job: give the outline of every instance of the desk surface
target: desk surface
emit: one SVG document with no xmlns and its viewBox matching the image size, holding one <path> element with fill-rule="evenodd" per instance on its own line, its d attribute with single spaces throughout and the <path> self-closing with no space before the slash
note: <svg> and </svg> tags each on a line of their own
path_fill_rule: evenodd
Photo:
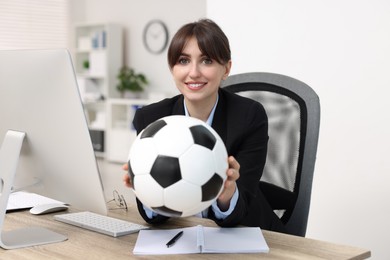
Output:
<svg viewBox="0 0 390 260">
<path fill-rule="evenodd" d="M 144 259 L 150 259 L 152 256 L 136 256 L 131 253 L 133 249 L 137 238 L 137 234 L 133 234 L 115 238 L 56 221 L 52 218 L 54 214 L 42 215 L 38 216 L 32 215 L 27 211 L 20 211 L 6 214 L 4 230 L 5 231 L 32 226 L 37 226 L 44 227 L 67 236 L 68 240 L 64 242 L 11 250 L 5 250 L 0 248 L 0 259 L 84 259 L 127 259 L 131 258 Z M 185 255 L 186 259 L 200 258 L 207 259 L 235 259 L 239 258 L 252 259 L 318 259 L 364 259 L 369 258 L 371 254 L 369 250 L 299 237 L 263 230 L 264 236 L 270 248 L 269 254 L 205 254 Z M 172 219 L 162 226 L 164 228 L 173 228 L 193 226 L 199 224 L 206 226 L 215 226 L 215 223 L 206 219 L 192 217 L 190 218 L 184 218 Z M 130 208 L 128 212 L 118 209 L 109 212 L 110 216 L 142 224 L 145 224 L 135 208 Z M 172 259 L 183 259 L 182 255 L 174 256 L 170 255 L 154 256 L 151 258 Z"/>
</svg>

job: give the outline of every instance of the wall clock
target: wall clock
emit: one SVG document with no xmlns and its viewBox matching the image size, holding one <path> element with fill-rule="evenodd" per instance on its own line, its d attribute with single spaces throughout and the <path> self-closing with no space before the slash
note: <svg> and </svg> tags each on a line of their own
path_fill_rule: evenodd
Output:
<svg viewBox="0 0 390 260">
<path fill-rule="evenodd" d="M 143 42 L 146 49 L 151 53 L 155 54 L 159 54 L 163 52 L 167 46 L 168 44 L 169 36 L 168 29 L 166 25 L 163 21 L 159 20 L 151 20 L 145 27 L 143 33 Z"/>
</svg>

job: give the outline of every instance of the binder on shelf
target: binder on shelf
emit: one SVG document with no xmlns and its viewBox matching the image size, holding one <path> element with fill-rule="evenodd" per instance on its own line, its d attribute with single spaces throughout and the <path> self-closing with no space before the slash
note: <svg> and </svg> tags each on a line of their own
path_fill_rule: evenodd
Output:
<svg viewBox="0 0 390 260">
<path fill-rule="evenodd" d="M 89 56 L 89 72 L 90 76 L 106 76 L 107 67 L 106 66 L 107 62 L 106 57 L 106 53 L 102 51 L 99 51 L 95 52 L 91 52 Z"/>
</svg>

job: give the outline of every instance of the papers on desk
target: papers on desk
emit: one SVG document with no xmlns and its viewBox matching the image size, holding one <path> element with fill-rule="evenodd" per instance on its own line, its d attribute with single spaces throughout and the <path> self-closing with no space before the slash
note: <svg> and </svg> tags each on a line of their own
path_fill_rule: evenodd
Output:
<svg viewBox="0 0 390 260">
<path fill-rule="evenodd" d="M 135 255 L 156 255 L 179 254 L 212 253 L 269 253 L 269 248 L 264 238 L 260 228 L 256 227 L 243 227 L 231 228 L 209 227 L 204 227 L 199 225 L 197 226 L 178 229 L 160 230 L 140 230 L 133 252 Z M 172 247 L 167 247 L 166 243 L 180 231 L 183 231 L 183 234 Z"/>
<path fill-rule="evenodd" d="M 65 204 L 63 202 L 51 199 L 47 197 L 43 196 L 33 193 L 21 191 L 17 191 L 19 192 L 14 192 L 9 195 L 9 197 L 7 207 L 7 212 L 10 211 L 15 210 L 28 209 L 33 207 L 37 205 L 43 204 L 58 203 Z"/>
</svg>

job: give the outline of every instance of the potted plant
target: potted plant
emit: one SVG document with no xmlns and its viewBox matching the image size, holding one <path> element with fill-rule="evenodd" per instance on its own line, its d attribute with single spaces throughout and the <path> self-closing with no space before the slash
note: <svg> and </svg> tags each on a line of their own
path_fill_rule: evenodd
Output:
<svg viewBox="0 0 390 260">
<path fill-rule="evenodd" d="M 138 97 L 140 93 L 144 91 L 144 88 L 148 85 L 148 81 L 145 75 L 141 73 L 136 73 L 135 70 L 126 66 L 123 66 L 120 70 L 117 76 L 119 82 L 117 86 L 117 90 L 122 93 L 122 97 L 126 96 L 126 93 L 133 93 L 133 97 Z"/>
</svg>

